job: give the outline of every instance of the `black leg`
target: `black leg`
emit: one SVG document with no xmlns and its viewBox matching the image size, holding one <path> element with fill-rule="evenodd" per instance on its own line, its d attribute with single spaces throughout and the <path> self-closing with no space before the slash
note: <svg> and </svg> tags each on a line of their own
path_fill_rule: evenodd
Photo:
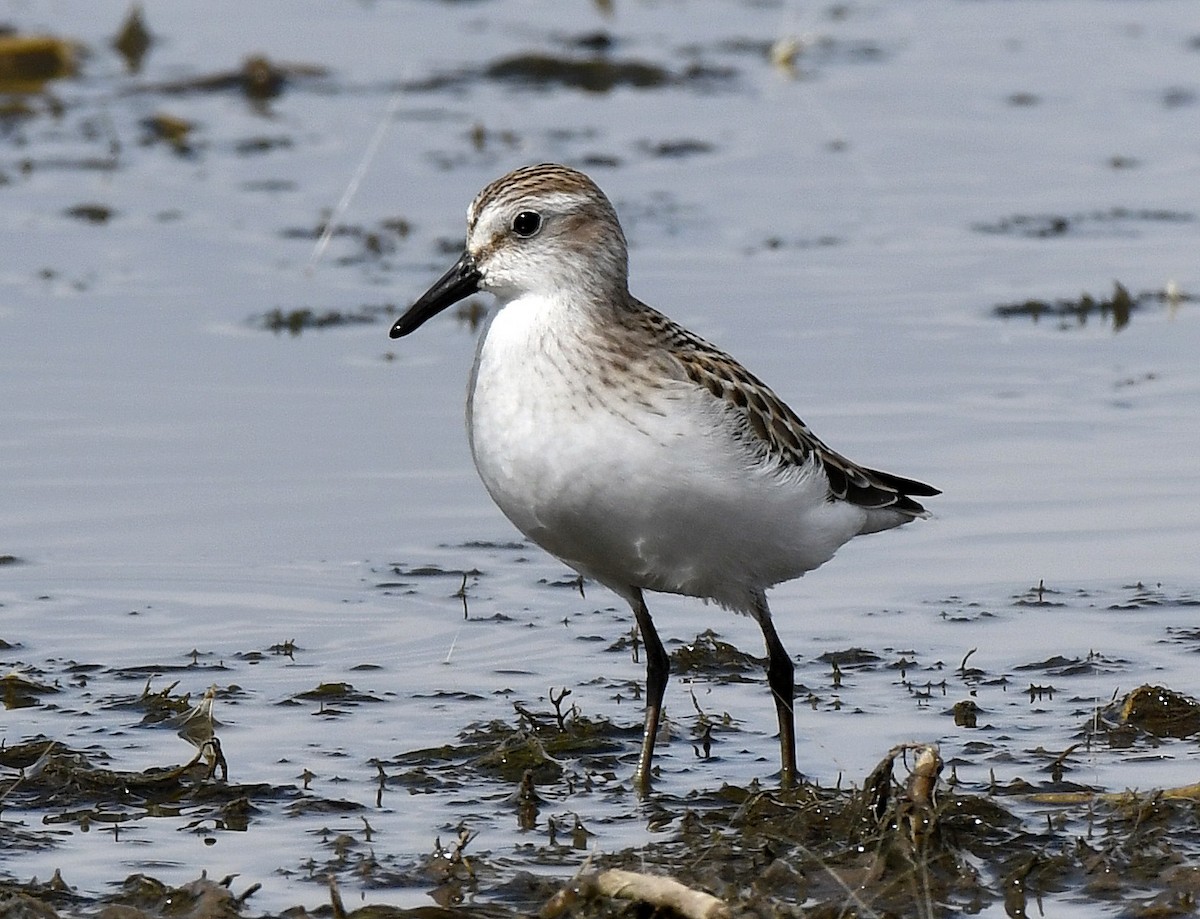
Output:
<svg viewBox="0 0 1200 919">
<path fill-rule="evenodd" d="M 768 653 L 767 677 L 776 705 L 781 747 L 781 784 L 783 788 L 790 788 L 798 777 L 796 762 L 796 751 L 793 702 L 794 694 L 794 665 L 778 636 L 764 595 L 760 594 L 756 600 L 754 615 L 762 630 Z"/>
<path fill-rule="evenodd" d="M 649 790 L 653 754 L 660 717 L 662 701 L 667 683 L 670 669 L 669 658 L 654 626 L 640 590 L 635 588 L 630 601 L 646 652 L 647 661 L 646 704 L 643 742 L 634 782 L 641 794 Z"/>
</svg>

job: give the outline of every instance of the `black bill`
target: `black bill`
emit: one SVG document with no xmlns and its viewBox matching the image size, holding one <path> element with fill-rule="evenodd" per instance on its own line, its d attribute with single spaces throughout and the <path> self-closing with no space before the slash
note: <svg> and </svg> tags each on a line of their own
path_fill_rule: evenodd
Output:
<svg viewBox="0 0 1200 919">
<path fill-rule="evenodd" d="M 434 316 L 456 302 L 478 291 L 481 276 L 470 253 L 465 252 L 458 261 L 395 322 L 389 336 L 394 339 L 408 335 Z"/>
</svg>

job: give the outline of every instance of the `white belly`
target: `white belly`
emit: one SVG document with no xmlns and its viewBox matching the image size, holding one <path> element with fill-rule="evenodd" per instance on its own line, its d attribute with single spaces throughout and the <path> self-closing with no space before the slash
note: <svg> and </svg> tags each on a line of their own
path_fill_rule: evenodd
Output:
<svg viewBox="0 0 1200 919">
<path fill-rule="evenodd" d="M 622 386 L 601 382 L 588 373 L 586 342 L 546 322 L 547 303 L 515 301 L 500 311 L 479 347 L 468 406 L 468 428 L 475 463 L 486 488 L 507 517 L 534 542 L 584 574 L 627 596 L 631 587 L 706 597 L 734 609 L 749 611 L 754 593 L 823 564 L 842 543 L 863 529 L 866 513 L 850 504 L 826 502 L 827 483 L 821 470 L 783 472 L 755 460 L 731 434 L 724 408 L 706 392 L 685 381 L 635 395 Z"/>
</svg>

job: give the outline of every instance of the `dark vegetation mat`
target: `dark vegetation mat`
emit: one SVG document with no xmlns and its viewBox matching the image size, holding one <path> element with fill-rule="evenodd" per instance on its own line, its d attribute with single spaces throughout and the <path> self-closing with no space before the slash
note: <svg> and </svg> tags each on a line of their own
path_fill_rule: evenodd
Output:
<svg viewBox="0 0 1200 919">
<path fill-rule="evenodd" d="M 1123 916 L 1189 915 L 1200 883 L 1200 786 L 1111 793 L 1064 779 L 1064 764 L 1090 749 L 1135 750 L 1188 741 L 1200 731 L 1200 703 L 1162 686 L 1142 686 L 1096 711 L 1078 730 L 1079 743 L 1048 758 L 1040 778 L 966 788 L 933 746 L 910 744 L 887 750 L 872 773 L 830 788 L 804 781 L 796 789 L 726 785 L 677 796 L 653 793 L 639 807 L 657 836 L 654 846 L 592 854 L 578 874 L 579 851 L 591 848 L 589 829 L 569 807 L 577 793 L 602 793 L 636 802 L 624 782 L 629 765 L 620 759 L 638 744 L 638 731 L 588 716 L 570 703 L 570 690 L 551 693 L 543 709 L 514 705 L 514 718 L 467 726 L 456 743 L 376 761 L 380 794 L 476 795 L 487 807 L 513 814 L 521 826 L 544 828 L 521 856 L 474 849 L 475 834 L 464 826 L 420 856 L 390 854 L 373 844 L 369 810 L 358 804 L 315 795 L 306 784 L 231 783 L 212 711 L 224 693 L 211 689 L 199 702 L 148 686 L 139 694 L 108 700 L 145 724 L 171 727 L 196 747 L 196 757 L 182 765 L 124 771 L 101 746 L 78 749 L 43 736 L 6 743 L 0 751 L 0 848 L 7 852 L 54 846 L 62 832 L 103 828 L 116 836 L 143 819 L 172 819 L 192 833 L 253 832 L 256 821 L 278 813 L 357 814 L 363 829 L 322 834 L 303 876 L 329 885 L 329 904 L 313 913 L 340 916 L 612 916 L 637 915 L 750 916 L 943 916 L 974 913 L 999 903 L 1011 917 L 1031 914 L 1040 898 L 1069 892 L 1082 901 L 1122 904 Z M 114 919 L 252 917 L 255 883 L 202 877 L 175 889 L 143 873 L 129 876 L 98 897 L 75 892 L 59 873 L 47 881 L 0 881 L 0 918 L 89 915 Z M 408 910 L 375 905 L 347 911 L 338 892 L 338 881 L 377 890 L 423 888 L 432 905 Z M 741 671 L 742 655 L 705 633 L 676 653 L 676 663 L 731 676 Z M 344 707 L 380 701 L 341 682 L 297 694 L 296 702 Z M 8 706 L 35 705 L 52 694 L 53 686 L 12 672 L 2 680 Z M 299 905 L 282 915 L 305 915 Z"/>
</svg>

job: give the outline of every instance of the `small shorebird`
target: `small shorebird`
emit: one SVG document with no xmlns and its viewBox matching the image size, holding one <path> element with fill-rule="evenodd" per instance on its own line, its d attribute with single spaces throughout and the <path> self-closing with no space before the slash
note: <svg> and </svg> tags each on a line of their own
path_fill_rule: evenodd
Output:
<svg viewBox="0 0 1200 919">
<path fill-rule="evenodd" d="M 939 494 L 929 485 L 854 464 L 825 445 L 775 394 L 737 361 L 629 294 L 627 244 L 613 206 L 589 177 L 563 165 L 545 164 L 517 169 L 484 187 L 467 210 L 466 252 L 394 325 L 391 338 L 406 336 L 449 305 L 480 290 L 494 294 L 501 307 L 479 342 L 469 386 L 466 422 L 475 465 L 491 497 L 522 533 L 576 571 L 608 587 L 630 603 L 647 652 L 647 695 L 643 743 L 634 781 L 647 790 L 669 661 L 643 599 L 646 590 L 700 597 L 754 618 L 762 629 L 768 653 L 768 682 L 774 696 L 781 744 L 781 784 L 787 788 L 797 778 L 793 708 L 794 665 L 776 633 L 764 591 L 820 566 L 853 536 L 881 531 L 929 514 L 913 497 Z"/>
</svg>

